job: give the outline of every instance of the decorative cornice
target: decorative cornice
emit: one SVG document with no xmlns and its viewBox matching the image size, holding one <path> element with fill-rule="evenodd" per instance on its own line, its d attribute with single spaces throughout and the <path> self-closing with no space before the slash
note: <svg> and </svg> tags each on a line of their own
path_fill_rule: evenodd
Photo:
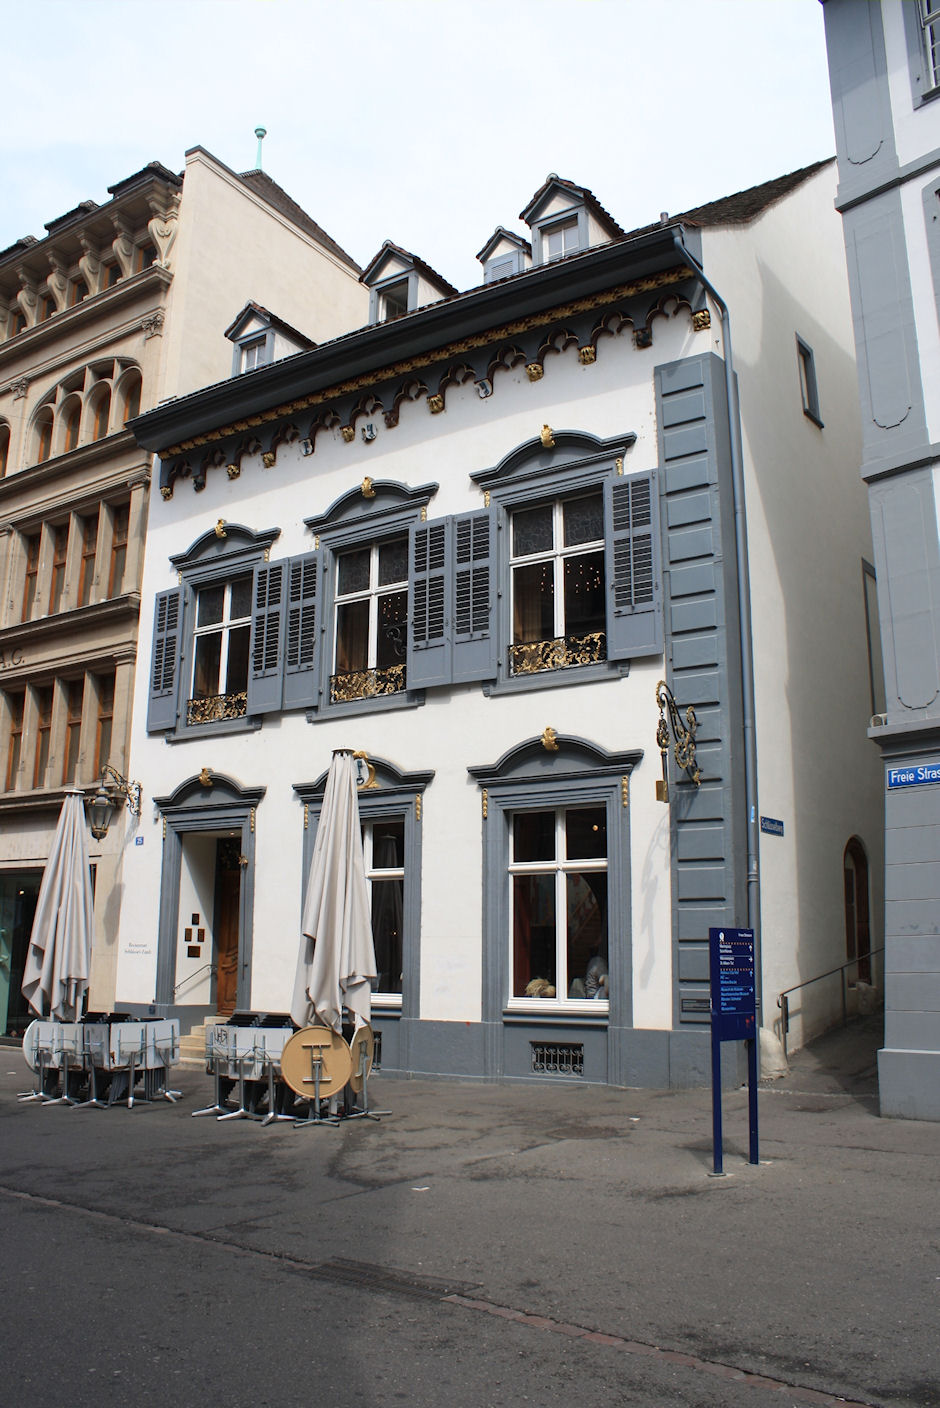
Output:
<svg viewBox="0 0 940 1408">
<path fill-rule="evenodd" d="M 179 442 L 159 451 L 161 459 L 166 460 L 201 446 L 216 443 L 249 429 L 292 416 L 350 393 L 372 387 L 384 381 L 433 366 L 452 358 L 570 317 L 648 292 L 663 290 L 697 277 L 694 269 L 686 265 L 678 265 L 651 275 L 505 323 L 469 337 L 446 343 L 430 351 L 377 368 L 373 371 L 337 382 L 319 391 L 266 409 L 257 414 L 225 424 L 211 431 Z"/>
</svg>

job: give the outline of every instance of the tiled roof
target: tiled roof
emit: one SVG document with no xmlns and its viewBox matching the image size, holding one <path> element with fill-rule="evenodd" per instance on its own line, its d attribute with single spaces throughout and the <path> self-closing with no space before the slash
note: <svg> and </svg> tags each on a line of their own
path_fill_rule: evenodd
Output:
<svg viewBox="0 0 940 1408">
<path fill-rule="evenodd" d="M 607 210 L 603 207 L 589 188 L 582 187 L 551 172 L 542 185 L 531 198 L 518 217 L 528 223 L 528 215 L 552 186 L 560 186 L 582 201 L 604 224 L 608 225 L 615 235 L 623 235 L 623 229 Z"/>
<path fill-rule="evenodd" d="M 386 239 L 379 251 L 369 263 L 361 276 L 361 281 L 367 283 L 375 267 L 386 253 L 391 252 L 397 255 L 410 264 L 429 281 L 433 283 L 446 295 L 455 295 L 459 291 L 418 256 Z"/>
<path fill-rule="evenodd" d="M 831 157 L 761 184 L 669 217 L 665 223 L 680 223 L 701 227 L 715 227 L 724 225 L 748 223 L 822 169 L 834 162 L 835 158 Z M 650 225 L 628 232 L 629 239 L 656 227 Z"/>
</svg>

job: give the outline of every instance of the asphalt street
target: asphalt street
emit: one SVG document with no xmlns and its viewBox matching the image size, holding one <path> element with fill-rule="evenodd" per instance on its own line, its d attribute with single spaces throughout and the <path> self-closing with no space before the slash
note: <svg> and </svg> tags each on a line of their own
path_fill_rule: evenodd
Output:
<svg viewBox="0 0 940 1408">
<path fill-rule="evenodd" d="M 492 1085 L 378 1077 L 369 1085 L 373 1104 L 392 1111 L 385 1119 L 309 1129 L 190 1118 L 211 1096 L 211 1083 L 199 1070 L 178 1073 L 182 1102 L 85 1110 L 17 1103 L 31 1076 L 17 1050 L 0 1048 L 0 1368 L 3 1402 L 22 1408 L 194 1405 L 452 1405 L 456 1408 L 579 1404 L 738 1408 L 847 1402 L 889 1408 L 940 1408 L 940 1125 L 879 1119 L 874 1077 L 875 1023 L 870 1020 L 796 1055 L 790 1075 L 760 1089 L 761 1164 L 747 1164 L 747 1093 L 724 1094 L 726 1178 L 712 1179 L 710 1092 L 663 1093 L 551 1084 Z"/>
</svg>

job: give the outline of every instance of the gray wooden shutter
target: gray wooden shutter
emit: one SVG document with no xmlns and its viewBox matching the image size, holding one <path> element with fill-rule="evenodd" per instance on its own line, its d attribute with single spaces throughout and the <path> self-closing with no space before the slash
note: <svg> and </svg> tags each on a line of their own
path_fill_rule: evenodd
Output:
<svg viewBox="0 0 940 1408">
<path fill-rule="evenodd" d="M 659 653 L 662 649 L 661 592 L 659 578 L 659 554 L 658 507 L 652 474 L 643 474 L 606 481 L 605 486 L 605 565 L 607 580 L 607 654 L 609 659 L 622 659 Z"/>
<path fill-rule="evenodd" d="M 495 510 L 491 508 L 455 517 L 453 521 L 454 552 L 453 591 L 453 679 L 455 683 L 488 680 L 496 677 L 497 665 L 495 622 L 496 563 L 495 558 Z"/>
<path fill-rule="evenodd" d="M 147 721 L 147 731 L 174 729 L 177 723 L 179 642 L 181 607 L 181 590 L 176 589 L 157 594 L 156 598 L 151 671 Z"/>
<path fill-rule="evenodd" d="M 290 559 L 288 577 L 287 621 L 283 692 L 283 708 L 316 708 L 319 702 L 318 698 L 321 632 L 319 628 L 318 596 L 322 596 L 321 586 L 322 556 L 321 552 L 313 552 Z"/>
<path fill-rule="evenodd" d="M 282 689 L 286 562 L 273 564 L 258 564 L 254 569 L 252 625 L 251 630 L 247 709 L 249 715 L 280 710 Z"/>
<path fill-rule="evenodd" d="M 448 586 L 451 574 L 450 561 L 450 519 L 443 518 L 432 522 L 411 524 L 409 536 L 410 573 L 409 578 L 410 602 L 406 681 L 409 689 L 450 683 L 452 649 L 447 608 Z"/>
</svg>

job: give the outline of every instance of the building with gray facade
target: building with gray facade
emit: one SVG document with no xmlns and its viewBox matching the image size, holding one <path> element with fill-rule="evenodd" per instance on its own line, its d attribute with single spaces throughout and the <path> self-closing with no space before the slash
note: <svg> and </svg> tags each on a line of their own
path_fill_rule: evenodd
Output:
<svg viewBox="0 0 940 1408">
<path fill-rule="evenodd" d="M 871 628 L 881 636 L 883 672 L 873 673 L 871 736 L 883 756 L 886 824 L 885 913 L 886 1023 L 878 1070 L 883 1115 L 940 1120 L 940 536 L 938 530 L 940 459 L 940 10 L 937 0 L 823 0 L 839 168 L 837 206 L 843 217 L 856 341 L 863 434 L 862 476 L 869 488 L 877 582 L 877 609 L 871 611 Z"/>
</svg>

